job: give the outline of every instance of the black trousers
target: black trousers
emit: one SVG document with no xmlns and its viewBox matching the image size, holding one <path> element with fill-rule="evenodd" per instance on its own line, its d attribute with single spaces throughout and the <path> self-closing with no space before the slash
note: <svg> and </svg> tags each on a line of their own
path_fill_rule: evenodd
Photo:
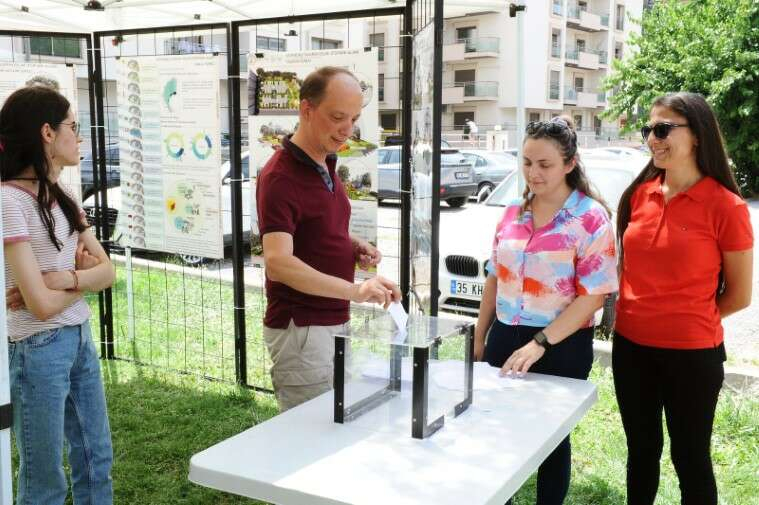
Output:
<svg viewBox="0 0 759 505">
<path fill-rule="evenodd" d="M 653 505 L 657 493 L 663 444 L 662 411 L 664 412 L 671 444 L 671 458 L 678 477 L 683 505 L 717 505 L 717 489 L 711 462 L 710 445 L 715 410 L 724 375 L 725 350 L 723 345 L 715 348 L 691 350 L 653 348 L 639 345 L 615 332 L 613 344 L 612 363 L 616 395 L 627 440 L 628 453 L 627 466 L 627 505 Z"/>
<path fill-rule="evenodd" d="M 586 380 L 590 372 L 593 361 L 593 328 L 585 328 L 578 331 L 556 345 L 530 368 L 530 372 Z M 571 472 L 571 451 L 570 438 L 568 435 L 538 468 L 536 505 L 562 505 L 568 491 Z M 489 332 L 483 358 L 492 366 L 501 367 L 513 352 L 530 342 L 534 334 L 544 328 L 506 325 L 496 320 Z"/>
</svg>

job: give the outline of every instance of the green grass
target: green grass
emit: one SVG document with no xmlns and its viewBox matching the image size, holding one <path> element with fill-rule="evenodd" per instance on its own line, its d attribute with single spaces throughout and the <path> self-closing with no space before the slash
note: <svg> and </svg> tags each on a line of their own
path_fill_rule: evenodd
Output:
<svg viewBox="0 0 759 505">
<path fill-rule="evenodd" d="M 253 504 L 258 502 L 196 486 L 187 480 L 189 459 L 194 454 L 277 414 L 276 403 L 271 395 L 258 393 L 229 384 L 207 381 L 192 376 L 167 373 L 121 361 L 103 361 L 102 365 L 114 443 L 115 463 L 113 472 L 116 503 L 162 505 L 199 504 Z M 573 432 L 573 474 L 567 505 L 621 505 L 625 503 L 625 443 L 615 399 L 610 370 L 595 366 L 590 378 L 599 387 L 599 400 Z M 713 439 L 713 457 L 722 504 L 755 505 L 759 496 L 759 399 L 722 392 L 718 408 Z M 675 475 L 665 447 L 658 505 L 679 505 L 679 493 Z M 533 476 L 515 497 L 515 505 L 534 504 L 535 481 Z"/>
<path fill-rule="evenodd" d="M 157 269 L 134 271 L 136 326 L 135 339 L 127 338 L 125 271 L 120 267 L 114 291 L 114 313 L 117 356 L 155 365 L 147 368 L 123 361 L 102 362 L 115 448 L 114 483 L 117 503 L 164 504 L 245 504 L 257 502 L 195 486 L 187 480 L 189 458 L 195 453 L 275 415 L 276 403 L 270 395 L 252 392 L 229 383 L 234 380 L 232 298 L 232 286 L 211 278 L 201 279 Z M 573 432 L 573 475 L 567 505 L 624 505 L 626 447 L 609 370 L 596 365 L 590 377 L 599 386 L 599 400 Z M 722 504 L 759 505 L 759 399 L 723 391 L 718 405 L 713 438 L 713 458 Z M 246 294 L 246 321 L 250 384 L 269 386 L 267 354 L 260 335 L 264 300 L 260 291 L 252 290 Z M 657 504 L 679 504 L 679 489 L 666 446 L 662 463 L 662 476 Z M 534 475 L 515 497 L 514 505 L 534 504 L 535 484 Z M 461 346 L 443 345 L 440 356 L 457 354 Z M 202 376 L 224 379 L 227 383 L 205 381 Z M 180 370 L 188 374 L 165 373 L 159 369 Z M 97 303 L 93 300 L 93 312 L 97 315 Z"/>
</svg>

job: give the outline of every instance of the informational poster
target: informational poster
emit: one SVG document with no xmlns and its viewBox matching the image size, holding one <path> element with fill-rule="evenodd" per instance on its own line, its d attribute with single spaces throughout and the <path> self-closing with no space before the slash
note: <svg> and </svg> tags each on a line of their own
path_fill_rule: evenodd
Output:
<svg viewBox="0 0 759 505">
<path fill-rule="evenodd" d="M 119 224 L 124 245 L 152 250 L 211 258 L 223 258 L 223 233 L 221 215 L 220 87 L 219 82 L 221 59 L 217 55 L 188 55 L 120 58 L 117 80 L 121 179 L 121 207 Z"/>
<path fill-rule="evenodd" d="M 308 74 L 322 66 L 336 66 L 350 70 L 358 79 L 364 95 L 363 109 L 352 135 L 337 152 L 337 176 L 343 184 L 350 199 L 352 210 L 350 225 L 350 234 L 377 245 L 377 195 L 378 187 L 377 164 L 377 149 L 379 140 L 377 75 L 378 63 L 376 48 L 368 49 L 361 48 L 295 52 L 250 54 L 248 82 L 249 114 L 248 118 L 250 174 L 252 182 L 276 149 L 280 148 L 282 138 L 296 131 L 299 119 L 300 87 Z M 256 216 L 252 220 L 252 252 L 254 257 L 259 256 L 262 252 Z M 255 201 L 252 208 L 255 215 Z M 255 190 L 250 193 L 255 197 Z"/>
<path fill-rule="evenodd" d="M 21 87 L 32 85 L 48 86 L 58 91 L 69 100 L 74 116 L 78 118 L 78 101 L 75 69 L 72 65 L 48 63 L 16 62 L 0 62 L 0 106 L 4 103 L 8 96 Z M 65 167 L 61 174 L 59 181 L 68 187 L 81 204 L 81 176 L 79 166 Z M 82 156 L 91 154 L 82 152 Z"/>
<path fill-rule="evenodd" d="M 412 174 L 411 245 L 411 290 L 410 309 L 415 312 L 430 313 L 432 281 L 431 262 L 432 246 L 432 202 L 433 143 L 434 57 L 434 24 L 431 20 L 427 26 L 414 35 L 413 42 L 413 55 L 412 121 L 411 170 Z"/>
</svg>

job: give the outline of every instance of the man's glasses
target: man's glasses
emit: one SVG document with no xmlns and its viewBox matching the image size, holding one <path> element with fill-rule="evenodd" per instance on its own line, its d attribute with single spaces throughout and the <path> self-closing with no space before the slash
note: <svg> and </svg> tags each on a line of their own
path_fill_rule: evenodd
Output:
<svg viewBox="0 0 759 505">
<path fill-rule="evenodd" d="M 75 121 L 70 123 L 62 122 L 58 124 L 63 125 L 71 126 L 72 129 L 77 137 L 80 135 L 81 125 L 79 122 Z"/>
<path fill-rule="evenodd" d="M 677 127 L 687 127 L 687 124 L 677 124 L 665 122 L 661 122 L 663 123 L 658 123 L 653 126 L 649 126 L 647 125 L 641 128 L 641 133 L 644 141 L 648 141 L 647 140 L 652 131 L 656 138 L 661 140 L 666 139 L 672 130 Z"/>
<path fill-rule="evenodd" d="M 561 119 L 555 119 L 550 121 L 535 121 L 528 123 L 525 132 L 529 135 L 535 135 L 541 130 L 550 135 L 556 135 L 563 134 L 569 128 L 565 121 Z"/>
</svg>

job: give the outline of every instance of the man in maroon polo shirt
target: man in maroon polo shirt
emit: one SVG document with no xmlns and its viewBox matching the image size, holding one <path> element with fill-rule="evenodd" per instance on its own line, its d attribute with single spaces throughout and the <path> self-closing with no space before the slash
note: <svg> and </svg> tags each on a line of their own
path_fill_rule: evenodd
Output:
<svg viewBox="0 0 759 505">
<path fill-rule="evenodd" d="M 337 151 L 351 135 L 362 110 L 363 96 L 358 80 L 349 71 L 336 67 L 322 67 L 307 76 L 300 90 L 299 128 L 267 162 L 259 177 L 256 192 L 259 227 L 262 238 L 266 273 L 267 308 L 264 320 L 264 338 L 273 362 L 271 375 L 280 410 L 284 411 L 331 389 L 333 377 L 334 335 L 347 329 L 350 302 L 375 302 L 387 306 L 391 301 L 400 299 L 400 291 L 394 283 L 379 276 L 354 285 L 354 271 L 357 261 L 362 268 L 378 265 L 381 253 L 367 241 L 349 235 L 350 203 L 335 169 Z"/>
</svg>

